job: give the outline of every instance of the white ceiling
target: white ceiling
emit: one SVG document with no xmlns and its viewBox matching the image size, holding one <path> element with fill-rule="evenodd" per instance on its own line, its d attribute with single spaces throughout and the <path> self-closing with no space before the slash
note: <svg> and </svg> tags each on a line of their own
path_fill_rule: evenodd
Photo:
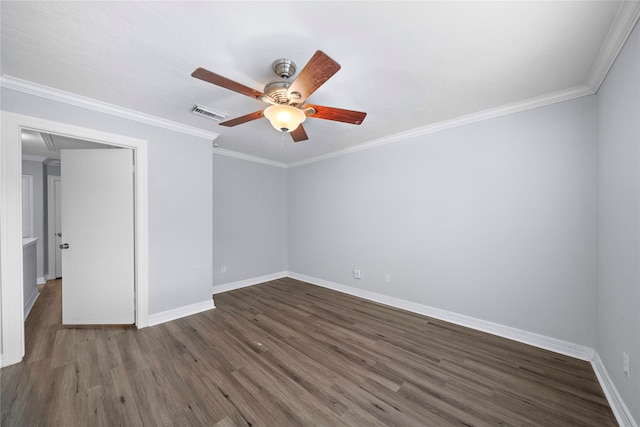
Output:
<svg viewBox="0 0 640 427">
<path fill-rule="evenodd" d="M 607 59 L 627 34 L 614 31 L 622 1 L 456 2 L 301 1 L 297 2 L 43 2 L 1 1 L 1 70 L 4 79 L 16 78 L 123 107 L 171 121 L 220 134 L 216 141 L 221 148 L 286 163 L 295 162 L 337 151 L 465 115 L 559 92 L 571 92 L 589 86 L 595 91 L 610 63 Z M 304 125 L 310 140 L 295 144 L 290 139 L 282 146 L 281 136 L 264 118 L 229 129 L 189 112 L 196 103 L 235 117 L 266 108 L 266 104 L 190 77 L 195 68 L 203 67 L 260 91 L 273 76 L 270 63 L 283 56 L 296 61 L 299 71 L 317 49 L 325 52 L 343 66 L 341 70 L 311 96 L 310 103 L 368 112 L 363 124 L 358 126 L 309 118 Z"/>
</svg>

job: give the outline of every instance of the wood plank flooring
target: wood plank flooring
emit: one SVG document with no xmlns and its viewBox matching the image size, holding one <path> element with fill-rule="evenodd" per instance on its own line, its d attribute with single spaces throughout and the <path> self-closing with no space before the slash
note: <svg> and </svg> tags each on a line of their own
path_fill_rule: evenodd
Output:
<svg viewBox="0 0 640 427">
<path fill-rule="evenodd" d="M 288 278 L 216 295 L 216 309 L 146 329 L 68 329 L 61 326 L 61 281 L 48 282 L 26 322 L 26 358 L 21 364 L 1 369 L 1 426 L 345 426 L 613 426 L 617 424 L 589 363 L 515 342 L 373 303 Z"/>
</svg>

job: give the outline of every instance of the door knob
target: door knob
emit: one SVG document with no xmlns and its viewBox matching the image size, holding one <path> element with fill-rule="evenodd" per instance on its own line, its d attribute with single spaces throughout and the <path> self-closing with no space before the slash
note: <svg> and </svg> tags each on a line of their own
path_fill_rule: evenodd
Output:
<svg viewBox="0 0 640 427">
<path fill-rule="evenodd" d="M 59 247 L 61 249 L 67 249 L 69 248 L 69 244 L 67 243 L 63 243 L 65 244 L 60 244 Z"/>
</svg>

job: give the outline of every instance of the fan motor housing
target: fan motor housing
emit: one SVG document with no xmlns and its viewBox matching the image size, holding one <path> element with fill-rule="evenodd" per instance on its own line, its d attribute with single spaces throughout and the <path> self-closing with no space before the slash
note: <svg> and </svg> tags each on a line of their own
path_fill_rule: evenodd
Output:
<svg viewBox="0 0 640 427">
<path fill-rule="evenodd" d="M 263 92 L 276 102 L 280 104 L 289 103 L 288 89 L 291 85 L 292 81 L 286 78 L 278 78 L 271 81 L 266 84 Z"/>
<path fill-rule="evenodd" d="M 277 103 L 282 104 L 290 104 L 301 98 L 298 93 L 290 94 L 289 95 L 288 90 L 293 81 L 291 80 L 297 69 L 295 62 L 286 58 L 282 58 L 275 60 L 272 64 L 272 68 L 274 72 L 278 77 L 272 80 L 265 85 L 263 92 Z"/>
</svg>

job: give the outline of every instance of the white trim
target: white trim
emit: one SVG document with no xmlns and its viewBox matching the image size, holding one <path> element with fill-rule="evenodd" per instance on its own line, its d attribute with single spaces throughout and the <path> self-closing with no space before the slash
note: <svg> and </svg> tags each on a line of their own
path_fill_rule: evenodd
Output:
<svg viewBox="0 0 640 427">
<path fill-rule="evenodd" d="M 575 87 L 467 115 L 418 128 L 381 138 L 342 150 L 288 164 L 226 149 L 218 148 L 213 149 L 213 153 L 225 156 L 281 168 L 290 168 L 381 146 L 456 127 L 465 125 L 556 103 L 596 93 L 586 84 Z M 164 128 L 191 135 L 215 140 L 219 134 L 202 130 L 113 105 L 92 99 L 40 85 L 13 77 L 7 75 L 0 77 L 0 86 L 6 88 L 113 115 Z"/>
<path fill-rule="evenodd" d="M 230 150 L 215 147 L 212 153 L 224 156 L 248 161 L 267 165 L 282 168 L 287 168 L 287 164 L 247 154 L 237 152 Z"/>
<path fill-rule="evenodd" d="M 251 278 L 220 285 L 214 286 L 213 289 L 213 295 L 233 290 L 251 286 L 278 279 L 288 277 L 288 272 L 283 271 L 281 272 L 275 273 L 258 277 Z"/>
<path fill-rule="evenodd" d="M 605 78 L 631 33 L 640 18 L 640 2 L 636 1 L 622 1 L 617 14 L 610 28 L 606 38 L 594 63 L 587 79 L 587 84 L 592 88 L 594 92 L 598 91 Z"/>
<path fill-rule="evenodd" d="M 379 303 L 442 320 L 530 345 L 583 360 L 588 361 L 592 360 L 594 352 L 592 348 L 568 342 L 538 334 L 487 321 L 409 301 L 340 284 L 292 272 L 287 272 L 288 277 L 362 298 Z"/>
<path fill-rule="evenodd" d="M 21 214 L 20 191 L 21 169 L 21 132 L 23 128 L 109 144 L 133 149 L 136 167 L 135 182 L 135 215 L 136 309 L 136 326 L 140 328 L 148 326 L 148 193 L 148 162 L 147 141 L 95 130 L 13 113 L 2 111 L 2 140 L 0 146 L 0 212 L 4 212 L 0 219 L 0 270 L 2 305 L 2 337 L 3 361 L 6 365 L 19 363 L 24 355 L 24 329 L 23 308 Z"/>
<path fill-rule="evenodd" d="M 36 155 L 22 154 L 22 157 L 21 155 L 22 160 L 40 162 L 44 162 L 47 158 L 48 157 L 38 156 Z"/>
<path fill-rule="evenodd" d="M 432 124 L 378 139 L 345 149 L 295 162 L 289 164 L 220 148 L 214 148 L 213 152 L 220 155 L 282 168 L 288 168 L 300 166 L 373 148 L 473 123 L 491 119 L 580 97 L 596 93 L 588 85 L 580 85 L 575 87 L 490 109 Z M 215 140 L 219 134 L 198 129 L 95 100 L 33 83 L 9 76 L 1 76 L 0 81 L 0 86 L 10 89 L 113 115 L 196 136 Z"/>
<path fill-rule="evenodd" d="M 143 141 L 144 143 L 136 147 L 134 151 L 135 155 L 134 159 L 135 169 L 135 221 L 134 225 L 135 229 L 135 245 L 136 305 L 136 324 L 137 328 L 143 328 L 148 326 L 149 322 L 149 267 L 148 244 L 148 157 L 147 142 Z"/>
<path fill-rule="evenodd" d="M 594 357 L 591 363 L 597 378 L 600 384 L 612 410 L 620 426 L 629 427 L 638 427 L 638 425 L 621 397 L 614 384 L 597 351 L 595 353 Z"/>
<path fill-rule="evenodd" d="M 49 175 L 47 177 L 47 204 L 48 242 L 48 249 L 47 247 L 48 255 L 47 280 L 52 280 L 56 279 L 56 253 L 55 224 L 55 188 L 54 181 L 61 181 L 61 176 Z"/>
<path fill-rule="evenodd" d="M 152 314 L 149 317 L 149 326 L 153 326 L 202 312 L 215 308 L 213 299 L 208 299 L 208 300 L 177 308 L 158 313 Z"/>
<path fill-rule="evenodd" d="M 31 296 L 30 296 L 24 309 L 24 320 L 26 321 L 27 318 L 29 314 L 40 294 L 38 288 L 35 288 Z"/>
<path fill-rule="evenodd" d="M 21 137 L 20 128 L 14 125 L 9 125 L 9 116 L 2 111 L 1 117 L 0 166 L 0 269 L 1 297 L 3 367 L 20 362 L 24 354 L 24 307 L 23 284 L 22 236 L 21 199 Z"/>
<path fill-rule="evenodd" d="M 43 276 L 39 277 L 37 277 L 37 285 L 45 284 L 46 282 L 46 278 Z"/>
<path fill-rule="evenodd" d="M 189 135 L 214 140 L 219 136 L 219 134 L 168 120 L 111 104 L 90 98 L 71 93 L 23 80 L 12 76 L 5 75 L 0 78 L 0 86 L 9 89 L 80 107 L 99 112 L 132 120 Z"/>
<path fill-rule="evenodd" d="M 584 96 L 592 95 L 596 92 L 586 85 L 581 85 L 575 87 L 528 99 L 485 110 L 417 128 L 378 139 L 341 150 L 288 164 L 288 169 L 320 161 L 382 146 L 462 126 L 528 110 L 565 101 Z"/>
</svg>

